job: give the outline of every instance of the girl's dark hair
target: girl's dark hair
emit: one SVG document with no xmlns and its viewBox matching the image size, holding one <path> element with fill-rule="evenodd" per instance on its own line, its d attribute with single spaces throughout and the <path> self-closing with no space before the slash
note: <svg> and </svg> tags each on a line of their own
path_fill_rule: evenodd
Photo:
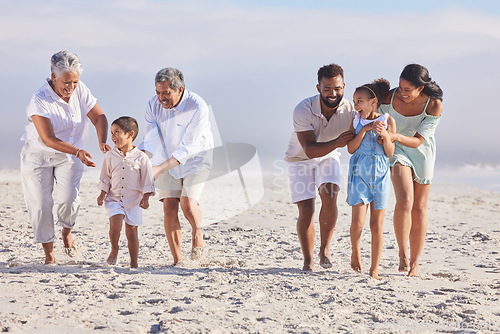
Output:
<svg viewBox="0 0 500 334">
<path fill-rule="evenodd" d="M 427 69 L 423 66 L 418 64 L 408 64 L 403 70 L 399 77 L 408 81 L 417 87 L 424 87 L 422 92 L 431 98 L 436 99 L 443 100 L 443 91 L 436 82 L 432 80 Z"/>
<path fill-rule="evenodd" d="M 134 135 L 133 140 L 137 137 L 139 129 L 138 128 L 138 124 L 136 120 L 132 117 L 126 116 L 122 116 L 112 122 L 112 125 L 115 124 L 121 128 L 125 133 L 127 133 L 131 131 L 134 131 Z"/>
<path fill-rule="evenodd" d="M 375 80 L 371 83 L 360 86 L 356 88 L 355 92 L 361 91 L 365 91 L 370 99 L 377 98 L 378 106 L 380 106 L 383 99 L 390 91 L 390 83 L 386 79 L 380 78 Z"/>
</svg>

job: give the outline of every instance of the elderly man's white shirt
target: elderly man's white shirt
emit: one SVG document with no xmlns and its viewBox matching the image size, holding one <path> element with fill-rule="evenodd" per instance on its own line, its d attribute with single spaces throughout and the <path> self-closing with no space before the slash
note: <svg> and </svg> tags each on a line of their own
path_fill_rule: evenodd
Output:
<svg viewBox="0 0 500 334">
<path fill-rule="evenodd" d="M 138 147 L 153 154 L 151 161 L 154 167 L 173 157 L 181 163 L 168 171 L 174 178 L 179 179 L 202 169 L 210 168 L 212 152 L 214 142 L 209 119 L 209 110 L 207 105 L 200 96 L 185 89 L 180 102 L 176 107 L 169 109 L 164 109 L 156 96 L 150 99 L 147 105 L 145 114 L 146 127 L 143 142 Z"/>
<path fill-rule="evenodd" d="M 83 148 L 87 142 L 89 135 L 89 123 L 87 113 L 96 105 L 97 100 L 91 93 L 88 87 L 81 80 L 70 98 L 68 103 L 58 96 L 47 81 L 35 94 L 31 99 L 26 109 L 26 113 L 28 118 L 29 123 L 26 127 L 26 132 L 21 140 L 30 141 L 31 147 L 44 151 L 53 152 L 59 152 L 45 145 L 39 135 L 32 121 L 32 115 L 38 115 L 49 119 L 52 125 L 54 133 L 57 138 L 78 148 Z"/>
</svg>

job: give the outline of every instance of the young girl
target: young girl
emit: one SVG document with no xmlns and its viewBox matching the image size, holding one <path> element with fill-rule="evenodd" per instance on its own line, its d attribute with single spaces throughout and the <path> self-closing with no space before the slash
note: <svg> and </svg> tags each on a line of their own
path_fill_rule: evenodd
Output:
<svg viewBox="0 0 500 334">
<path fill-rule="evenodd" d="M 352 208 L 352 217 L 350 233 L 352 247 L 351 268 L 357 272 L 361 272 L 360 245 L 360 239 L 368 208 L 370 205 L 370 219 L 372 260 L 369 273 L 372 278 L 379 279 L 378 269 L 383 243 L 383 221 L 390 188 L 390 174 L 388 157 L 392 156 L 394 152 L 394 144 L 390 139 L 389 132 L 397 131 L 394 119 L 388 115 L 379 113 L 378 108 L 382 99 L 388 92 L 390 88 L 389 82 L 383 79 L 378 79 L 372 83 L 361 86 L 356 89 L 353 96 L 354 107 L 357 112 L 353 120 L 351 130 L 357 134 L 348 144 L 348 152 L 352 155 L 350 160 L 348 180 L 348 191 L 347 202 Z"/>
<path fill-rule="evenodd" d="M 142 224 L 142 213 L 140 208 L 147 209 L 149 205 L 149 196 L 154 195 L 153 176 L 152 166 L 146 154 L 132 145 L 138 133 L 138 125 L 136 119 L 125 116 L 117 119 L 111 124 L 111 136 L 116 148 L 108 152 L 105 156 L 101 171 L 99 187 L 101 193 L 96 200 L 98 205 L 105 203 L 110 223 L 109 235 L 111 244 L 111 251 L 107 260 L 108 264 L 112 265 L 116 264 L 119 248 L 118 244 L 123 221 L 125 222 L 130 258 L 130 268 L 138 268 L 138 253 L 139 249 L 138 232 L 138 226 Z"/>
</svg>

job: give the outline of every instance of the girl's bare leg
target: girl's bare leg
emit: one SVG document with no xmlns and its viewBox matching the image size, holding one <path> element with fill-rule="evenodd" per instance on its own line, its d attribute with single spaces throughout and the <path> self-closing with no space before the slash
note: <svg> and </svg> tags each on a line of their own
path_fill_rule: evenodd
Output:
<svg viewBox="0 0 500 334">
<path fill-rule="evenodd" d="M 361 259 L 360 250 L 360 239 L 366 217 L 368 205 L 362 203 L 352 206 L 352 214 L 350 230 L 350 235 L 352 251 L 351 260 L 351 267 L 354 271 L 358 272 L 362 271 Z"/>
<path fill-rule="evenodd" d="M 378 270 L 382 251 L 383 249 L 383 224 L 385 212 L 385 209 L 379 210 L 375 210 L 372 201 L 371 208 L 370 219 L 371 241 L 371 259 L 370 276 L 376 279 L 380 279 Z"/>
</svg>

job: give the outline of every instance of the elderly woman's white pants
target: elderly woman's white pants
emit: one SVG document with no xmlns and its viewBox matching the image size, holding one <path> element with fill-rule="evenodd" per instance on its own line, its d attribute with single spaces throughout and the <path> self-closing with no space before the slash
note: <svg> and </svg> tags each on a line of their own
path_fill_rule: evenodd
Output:
<svg viewBox="0 0 500 334">
<path fill-rule="evenodd" d="M 75 160 L 64 153 L 54 153 L 35 150 L 26 142 L 21 153 L 21 166 L 22 188 L 34 234 L 34 242 L 45 243 L 52 242 L 56 239 L 54 229 L 54 215 L 53 210 L 55 205 L 56 223 L 64 228 L 72 228 L 75 224 L 80 202 L 79 197 L 79 188 L 84 166 L 79 160 Z"/>
</svg>

